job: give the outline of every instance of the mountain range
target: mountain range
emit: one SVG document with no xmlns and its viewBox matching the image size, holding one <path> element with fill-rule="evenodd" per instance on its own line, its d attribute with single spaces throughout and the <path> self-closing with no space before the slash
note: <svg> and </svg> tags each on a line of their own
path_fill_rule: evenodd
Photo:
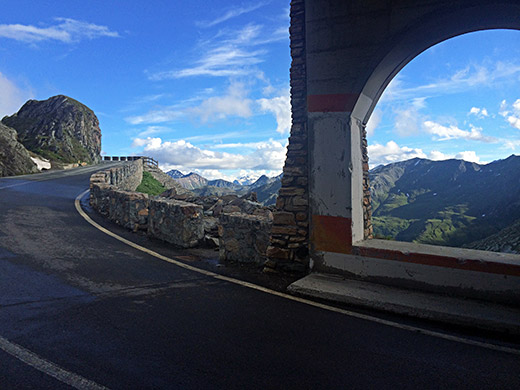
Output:
<svg viewBox="0 0 520 390">
<path fill-rule="evenodd" d="M 258 201 L 266 206 L 275 204 L 278 192 L 281 186 L 281 180 L 282 174 L 276 177 L 270 178 L 264 175 L 253 181 L 251 177 L 243 177 L 232 182 L 221 179 L 209 180 L 195 173 L 184 174 L 177 170 L 171 170 L 166 173 L 176 180 L 183 187 L 192 191 L 200 196 L 208 196 L 213 195 L 220 196 L 228 194 L 233 194 L 244 195 L 251 192 L 256 192 Z"/>
<path fill-rule="evenodd" d="M 369 173 L 371 188 L 374 233 L 376 237 L 415 242 L 451 246 L 475 246 L 477 242 L 504 230 L 518 229 L 520 218 L 520 156 L 513 156 L 484 165 L 458 160 L 433 161 L 417 158 L 374 168 Z"/>
<path fill-rule="evenodd" d="M 395 240 L 447 246 L 464 247 L 486 250 L 520 253 L 520 156 L 513 155 L 503 160 L 498 160 L 488 164 L 479 164 L 456 159 L 437 161 L 417 158 L 374 168 L 369 173 L 371 187 L 372 217 L 375 237 Z M 265 205 L 274 205 L 281 185 L 281 175 L 272 179 L 263 175 L 250 185 L 240 185 L 223 180 L 208 180 L 194 173 L 184 175 L 177 171 L 169 171 L 171 177 L 180 176 L 177 180 L 183 185 L 199 195 L 223 195 L 232 193 L 243 195 L 253 191 L 257 193 L 258 201 Z"/>
</svg>

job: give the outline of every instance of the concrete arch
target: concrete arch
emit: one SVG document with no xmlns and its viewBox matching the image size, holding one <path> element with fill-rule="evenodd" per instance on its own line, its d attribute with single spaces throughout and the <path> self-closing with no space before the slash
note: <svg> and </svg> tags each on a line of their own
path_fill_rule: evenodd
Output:
<svg viewBox="0 0 520 390">
<path fill-rule="evenodd" d="M 414 26 L 408 27 L 402 33 L 398 34 L 399 38 L 387 44 L 378 55 L 382 58 L 368 78 L 353 111 L 353 115 L 361 120 L 366 125 L 371 114 L 380 97 L 392 79 L 411 61 L 420 54 L 432 47 L 446 40 L 468 33 L 486 30 L 503 29 L 520 30 L 520 2 L 505 2 L 500 4 L 482 3 L 466 8 L 452 9 L 447 15 L 445 10 L 437 10 L 418 19 Z M 367 102 L 370 102 L 370 107 L 366 107 Z"/>
<path fill-rule="evenodd" d="M 412 59 L 433 45 L 462 34 L 482 30 L 503 28 L 520 30 L 520 3 L 515 0 L 291 0 L 291 89 L 292 125 L 283 179 L 273 223 L 267 268 L 279 270 L 328 272 L 388 283 L 396 280 L 405 284 L 446 291 L 450 288 L 478 291 L 485 284 L 488 292 L 500 284 L 506 274 L 513 276 L 510 287 L 520 295 L 518 274 L 495 258 L 489 259 L 474 259 L 472 253 L 456 254 L 441 246 L 441 252 L 428 253 L 427 249 L 407 246 L 403 243 L 392 243 L 370 240 L 370 197 L 368 179 L 368 161 L 365 126 L 379 98 L 394 76 Z M 459 262 L 465 257 L 464 266 Z"/>
</svg>

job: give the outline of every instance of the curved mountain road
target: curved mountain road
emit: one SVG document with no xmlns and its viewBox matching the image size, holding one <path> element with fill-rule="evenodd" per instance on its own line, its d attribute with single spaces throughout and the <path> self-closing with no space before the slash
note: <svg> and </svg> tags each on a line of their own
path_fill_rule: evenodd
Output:
<svg viewBox="0 0 520 390">
<path fill-rule="evenodd" d="M 74 199 L 87 188 L 90 174 L 101 167 L 89 167 L 66 171 L 0 179 L 0 389 L 62 389 L 72 388 L 149 389 L 233 388 L 262 389 L 415 388 L 430 389 L 520 388 L 520 354 L 440 338 L 324 309 L 180 267 L 130 246 L 93 227 L 75 210 Z"/>
</svg>

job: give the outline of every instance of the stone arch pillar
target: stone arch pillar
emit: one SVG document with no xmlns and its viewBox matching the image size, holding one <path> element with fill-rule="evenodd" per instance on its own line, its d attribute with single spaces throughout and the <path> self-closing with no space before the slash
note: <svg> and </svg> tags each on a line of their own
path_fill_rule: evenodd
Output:
<svg viewBox="0 0 520 390">
<path fill-rule="evenodd" d="M 360 1 L 328 0 L 291 0 L 291 84 L 292 126 L 282 185 L 279 195 L 268 254 L 270 261 L 266 264 L 268 269 L 294 270 L 302 272 L 310 268 L 322 271 L 341 269 L 344 262 L 352 260 L 352 244 L 371 237 L 368 161 L 365 126 L 380 96 L 391 80 L 406 64 L 423 51 L 440 42 L 455 36 L 474 31 L 497 28 L 520 29 L 520 5 L 517 0 L 425 0 L 403 1 L 380 0 Z"/>
</svg>

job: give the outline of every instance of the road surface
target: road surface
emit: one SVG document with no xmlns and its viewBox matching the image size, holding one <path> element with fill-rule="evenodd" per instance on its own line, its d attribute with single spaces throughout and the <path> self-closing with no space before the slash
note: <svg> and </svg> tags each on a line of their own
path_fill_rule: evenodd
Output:
<svg viewBox="0 0 520 390">
<path fill-rule="evenodd" d="M 510 342 L 506 348 L 472 344 L 458 338 L 448 339 L 402 327 L 394 326 L 307 304 L 175 265 L 121 242 L 88 223 L 75 208 L 75 198 L 88 188 L 89 176 L 98 166 L 0 180 L 0 389 L 293 389 L 408 389 L 507 389 L 520 388 L 520 355 Z M 135 235 L 136 240 L 147 243 L 152 250 L 162 250 L 163 245 Z M 479 338 L 483 344 L 496 342 Z"/>
</svg>

